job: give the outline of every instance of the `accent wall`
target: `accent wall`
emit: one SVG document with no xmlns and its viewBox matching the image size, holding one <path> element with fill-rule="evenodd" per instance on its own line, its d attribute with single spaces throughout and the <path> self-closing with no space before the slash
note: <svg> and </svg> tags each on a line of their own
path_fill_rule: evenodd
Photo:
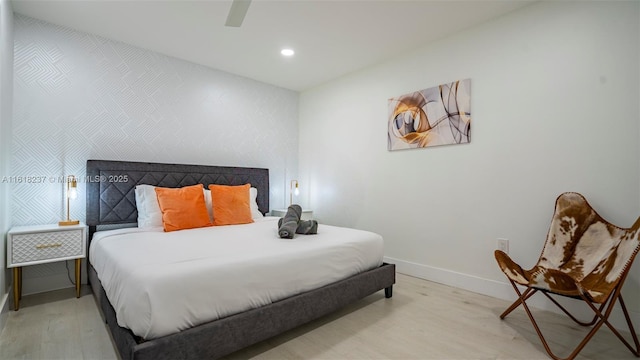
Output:
<svg viewBox="0 0 640 360">
<path fill-rule="evenodd" d="M 270 169 L 270 205 L 275 208 L 285 206 L 286 183 L 297 171 L 298 133 L 298 93 L 107 39 L 15 14 L 15 101 L 13 126 L 12 173 L 16 178 L 12 194 L 12 225 L 56 223 L 65 217 L 64 194 L 64 176 L 72 174 L 82 178 L 86 174 L 86 159 L 119 160 L 236 166 L 264 167 Z M 70 286 L 64 262 L 24 268 L 24 294 Z M 85 220 L 85 184 L 80 180 L 78 191 L 79 197 L 71 203 L 71 218 Z M 26 182 L 28 176 L 36 182 Z"/>
</svg>

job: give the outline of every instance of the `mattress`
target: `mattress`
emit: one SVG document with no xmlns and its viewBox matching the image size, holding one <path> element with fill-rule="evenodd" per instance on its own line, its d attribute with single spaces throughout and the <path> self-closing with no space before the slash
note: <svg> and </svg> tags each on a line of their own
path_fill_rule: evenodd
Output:
<svg viewBox="0 0 640 360">
<path fill-rule="evenodd" d="M 119 326 L 131 329 L 134 334 L 148 340 L 167 335 L 211 321 L 265 305 L 338 281 L 382 265 L 383 241 L 380 235 L 366 231 L 320 224 L 317 235 L 298 235 L 293 239 L 279 239 L 277 232 L 277 217 L 266 217 L 251 224 L 222 226 L 167 232 L 131 228 L 96 232 L 91 243 L 89 258 L 116 313 Z"/>
</svg>

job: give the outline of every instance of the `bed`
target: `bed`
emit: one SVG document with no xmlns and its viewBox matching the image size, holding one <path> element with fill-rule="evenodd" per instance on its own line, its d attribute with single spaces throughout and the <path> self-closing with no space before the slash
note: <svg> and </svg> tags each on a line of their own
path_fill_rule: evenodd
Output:
<svg viewBox="0 0 640 360">
<path fill-rule="evenodd" d="M 89 281 L 97 303 L 122 359 L 181 359 L 218 358 L 286 331 L 327 314 L 384 288 L 386 298 L 392 297 L 392 287 L 395 282 L 395 267 L 391 264 L 385 264 L 318 287 L 311 288 L 292 296 L 286 296 L 242 311 L 229 314 L 222 313 L 218 318 L 174 332 L 166 333 L 158 332 L 152 337 L 138 336 L 128 328 L 118 325 L 118 317 L 93 264 L 90 260 L 88 266 Z M 96 231 L 124 228 L 115 232 L 137 232 L 126 227 L 136 226 L 137 214 L 134 191 L 136 184 L 147 184 L 165 187 L 179 187 L 197 184 L 241 185 L 248 183 L 257 188 L 257 204 L 260 212 L 265 215 L 269 209 L 269 175 L 267 169 L 150 163 L 94 160 L 87 160 L 87 223 L 91 240 Z M 266 218 L 253 226 L 275 229 L 275 224 Z M 109 269 L 111 265 L 97 264 L 100 269 Z M 116 307 L 122 306 L 115 301 Z M 153 236 L 165 236 L 160 233 Z"/>
</svg>

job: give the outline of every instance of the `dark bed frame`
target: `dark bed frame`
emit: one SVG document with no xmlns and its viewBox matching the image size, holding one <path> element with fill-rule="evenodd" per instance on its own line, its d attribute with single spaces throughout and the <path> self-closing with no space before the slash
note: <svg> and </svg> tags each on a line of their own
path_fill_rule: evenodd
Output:
<svg viewBox="0 0 640 360">
<path fill-rule="evenodd" d="M 137 337 L 128 329 L 118 326 L 115 311 L 111 305 L 92 265 L 88 262 L 89 281 L 97 303 L 122 359 L 215 359 L 274 336 L 330 313 L 351 303 L 383 289 L 387 298 L 392 297 L 392 287 L 395 282 L 395 265 L 386 263 L 377 268 L 325 286 L 258 308 L 216 320 L 173 334 L 147 341 Z M 249 183 L 258 189 L 257 203 L 262 214 L 269 212 L 269 169 L 190 165 L 95 160 L 87 160 L 87 220 L 90 240 L 99 226 L 121 227 L 135 225 L 137 218 L 134 189 L 137 184 L 147 184 L 168 187 L 179 187 L 202 183 L 205 187 L 211 184 L 238 185 Z"/>
</svg>

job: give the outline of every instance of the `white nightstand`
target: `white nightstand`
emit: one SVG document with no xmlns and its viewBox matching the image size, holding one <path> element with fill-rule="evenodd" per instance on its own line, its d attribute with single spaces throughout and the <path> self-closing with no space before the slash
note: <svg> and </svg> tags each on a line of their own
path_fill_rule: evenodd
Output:
<svg viewBox="0 0 640 360">
<path fill-rule="evenodd" d="M 312 220 L 313 218 L 313 211 L 308 209 L 303 209 L 302 211 L 301 220 Z M 287 209 L 272 209 L 270 213 L 272 217 L 273 216 L 280 217 L 284 217 L 287 211 Z"/>
<path fill-rule="evenodd" d="M 81 259 L 86 257 L 86 249 L 87 227 L 81 223 L 79 225 L 61 226 L 57 224 L 13 227 L 8 233 L 7 240 L 7 268 L 13 268 L 14 298 L 15 310 L 18 311 L 22 290 L 22 267 L 32 265 L 75 259 L 76 296 L 80 297 L 81 275 Z"/>
</svg>

